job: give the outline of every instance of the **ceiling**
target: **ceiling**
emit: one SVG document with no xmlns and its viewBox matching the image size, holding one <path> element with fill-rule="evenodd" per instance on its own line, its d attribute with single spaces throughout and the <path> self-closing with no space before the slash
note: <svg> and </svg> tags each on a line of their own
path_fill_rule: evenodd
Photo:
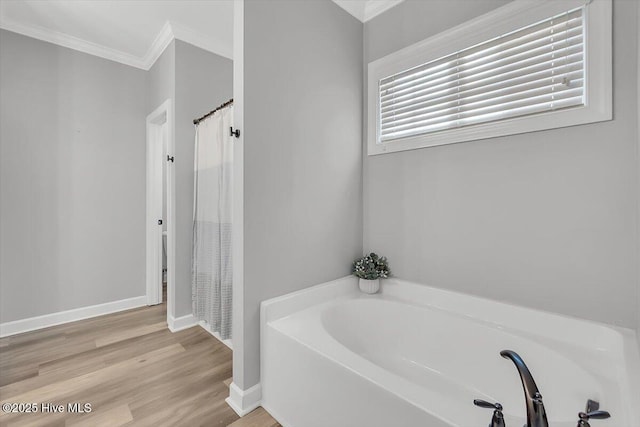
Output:
<svg viewBox="0 0 640 427">
<path fill-rule="evenodd" d="M 182 40 L 225 57 L 232 57 L 233 39 L 233 0 L 202 1 L 198 0 L 165 0 L 159 1 L 127 0 L 0 0 L 0 27 L 12 31 L 143 69 L 149 69 L 168 44 L 175 38 Z"/>
<path fill-rule="evenodd" d="M 179 39 L 225 57 L 232 58 L 233 46 L 233 0 L 29 0 L 0 0 L 0 27 L 21 34 L 143 69 L 148 70 L 173 39 Z M 363 23 L 404 0 L 332 0 Z"/>
</svg>

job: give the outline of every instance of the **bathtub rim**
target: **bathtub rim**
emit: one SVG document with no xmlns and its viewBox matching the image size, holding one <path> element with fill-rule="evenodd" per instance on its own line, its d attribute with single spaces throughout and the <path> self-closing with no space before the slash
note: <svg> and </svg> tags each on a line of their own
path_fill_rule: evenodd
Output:
<svg viewBox="0 0 640 427">
<path fill-rule="evenodd" d="M 394 288 L 400 287 L 421 293 L 428 293 L 446 298 L 466 299 L 474 303 L 500 308 L 513 309 L 538 317 L 580 324 L 610 331 L 615 333 L 616 338 L 620 336 L 625 338 L 620 344 L 626 343 L 630 339 L 636 347 L 635 355 L 640 354 L 640 342 L 631 336 L 637 334 L 633 329 L 588 319 L 568 315 L 547 310 L 533 308 L 500 300 L 497 300 L 468 293 L 440 288 L 414 282 L 395 277 L 381 280 L 381 294 L 392 297 L 410 305 L 423 306 L 456 313 L 485 322 L 495 323 L 483 317 L 460 313 L 459 310 L 433 303 L 416 303 L 405 298 L 398 298 Z M 260 305 L 260 318 L 261 326 L 266 322 L 281 318 L 337 297 L 353 295 L 364 295 L 358 289 L 358 280 L 355 276 L 349 275 L 266 300 L 262 301 Z M 512 327 L 516 329 L 527 330 L 523 328 Z M 635 352 L 628 352 L 631 357 Z"/>
</svg>

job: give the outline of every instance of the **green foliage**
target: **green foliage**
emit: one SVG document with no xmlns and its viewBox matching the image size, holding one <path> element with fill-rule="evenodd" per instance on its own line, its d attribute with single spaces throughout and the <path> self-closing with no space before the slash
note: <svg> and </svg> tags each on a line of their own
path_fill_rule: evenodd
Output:
<svg viewBox="0 0 640 427">
<path fill-rule="evenodd" d="M 353 262 L 352 274 L 359 278 L 370 280 L 389 277 L 390 271 L 386 257 L 380 257 L 373 252 Z"/>
</svg>

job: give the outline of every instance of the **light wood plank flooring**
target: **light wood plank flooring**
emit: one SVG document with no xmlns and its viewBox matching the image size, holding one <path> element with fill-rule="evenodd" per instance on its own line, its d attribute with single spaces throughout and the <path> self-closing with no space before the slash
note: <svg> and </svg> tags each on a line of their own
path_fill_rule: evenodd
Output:
<svg viewBox="0 0 640 427">
<path fill-rule="evenodd" d="M 172 334 L 166 327 L 166 307 L 162 304 L 94 318 L 0 339 L 0 401 L 5 402 L 37 403 L 40 410 L 42 403 L 64 405 L 65 413 L 16 414 L 0 412 L 0 426 L 200 426 L 277 427 L 281 426 L 261 408 L 240 419 L 224 401 L 228 394 L 228 386 L 232 372 L 232 351 L 198 326 Z M 91 403 L 91 412 L 82 414 L 67 412 L 68 403 Z"/>
</svg>

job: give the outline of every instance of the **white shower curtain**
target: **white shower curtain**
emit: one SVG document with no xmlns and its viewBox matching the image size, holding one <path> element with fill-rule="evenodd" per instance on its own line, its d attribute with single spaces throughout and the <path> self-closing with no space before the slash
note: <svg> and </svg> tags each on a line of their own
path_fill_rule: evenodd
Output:
<svg viewBox="0 0 640 427">
<path fill-rule="evenodd" d="M 229 131 L 233 121 L 233 106 L 222 108 L 196 126 L 194 177 L 194 210 L 193 233 L 192 278 L 192 300 L 194 317 L 206 321 L 214 332 L 218 332 L 223 340 L 231 337 L 232 317 L 232 259 L 231 255 L 232 217 L 232 181 L 233 141 Z"/>
</svg>

